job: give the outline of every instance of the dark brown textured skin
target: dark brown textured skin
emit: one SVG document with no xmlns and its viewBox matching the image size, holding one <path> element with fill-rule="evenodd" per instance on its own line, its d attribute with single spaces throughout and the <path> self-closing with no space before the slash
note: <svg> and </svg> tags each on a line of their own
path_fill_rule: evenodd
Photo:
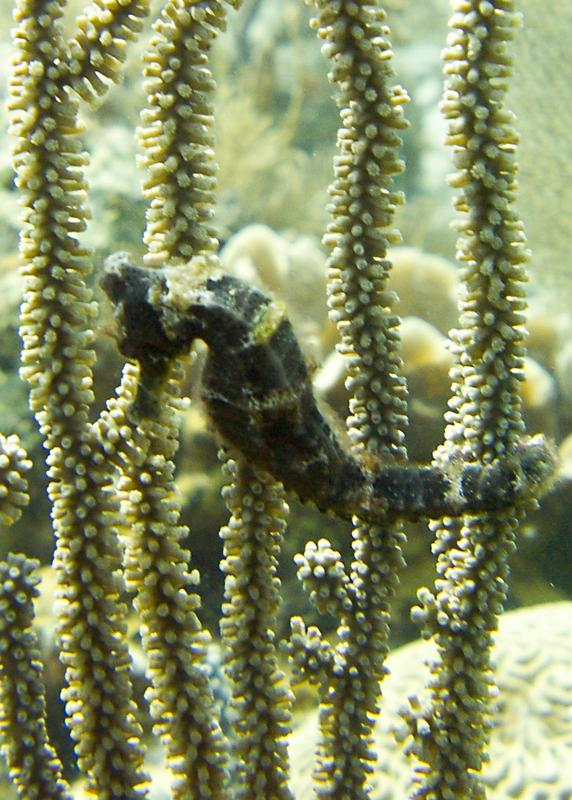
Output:
<svg viewBox="0 0 572 800">
<path fill-rule="evenodd" d="M 165 270 L 149 270 L 131 265 L 123 253 L 108 258 L 102 285 L 114 305 L 119 324 L 119 348 L 124 355 L 141 364 L 141 381 L 132 414 L 140 418 L 157 414 L 157 399 L 170 359 L 187 352 L 196 338 L 203 340 L 210 348 L 203 375 L 203 396 L 210 419 L 224 442 L 243 455 L 249 462 L 268 471 L 305 502 L 312 502 L 321 510 L 348 519 L 355 515 L 373 523 L 395 515 L 409 518 L 451 516 L 462 513 L 505 509 L 539 495 L 555 466 L 546 441 L 537 438 L 517 449 L 512 457 L 485 466 L 452 458 L 450 471 L 433 466 L 383 465 L 371 473 L 344 449 L 317 407 L 308 371 L 290 322 L 274 303 L 259 290 L 229 275 L 207 278 L 190 287 L 182 310 L 169 297 L 169 276 Z"/>
</svg>

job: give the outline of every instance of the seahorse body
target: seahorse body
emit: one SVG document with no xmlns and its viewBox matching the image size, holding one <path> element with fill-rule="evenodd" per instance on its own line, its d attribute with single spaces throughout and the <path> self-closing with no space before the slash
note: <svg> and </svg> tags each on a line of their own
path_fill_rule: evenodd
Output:
<svg viewBox="0 0 572 800">
<path fill-rule="evenodd" d="M 149 270 L 130 264 L 127 254 L 119 253 L 107 258 L 102 286 L 114 304 L 119 324 L 119 348 L 125 356 L 141 362 L 141 382 L 132 413 L 140 418 L 156 414 L 158 398 L 170 359 L 188 352 L 195 339 L 202 339 L 209 347 L 203 374 L 202 394 L 210 420 L 224 442 L 254 464 L 266 470 L 306 502 L 313 502 L 319 509 L 349 520 L 354 514 L 375 523 L 388 515 L 412 518 L 506 508 L 525 498 L 538 496 L 554 471 L 554 458 L 543 436 L 528 439 L 508 458 L 485 465 L 465 462 L 460 454 L 452 453 L 447 470 L 435 465 L 381 465 L 374 472 L 358 462 L 354 455 L 344 448 L 321 413 L 315 399 L 307 366 L 284 307 L 256 288 L 232 276 L 211 270 L 208 256 L 194 258 L 188 266 Z"/>
</svg>

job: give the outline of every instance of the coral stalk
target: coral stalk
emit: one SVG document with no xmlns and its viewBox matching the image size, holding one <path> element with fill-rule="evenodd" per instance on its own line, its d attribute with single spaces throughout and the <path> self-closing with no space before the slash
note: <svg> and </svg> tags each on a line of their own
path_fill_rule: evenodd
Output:
<svg viewBox="0 0 572 800">
<path fill-rule="evenodd" d="M 214 82 L 208 63 L 208 56 L 214 37 L 226 26 L 226 7 L 230 0 L 214 0 L 200 1 L 168 0 L 155 27 L 155 34 L 145 58 L 145 72 L 148 107 L 143 113 L 139 137 L 143 150 L 142 165 L 148 170 L 143 190 L 150 203 L 144 240 L 149 249 L 145 260 L 151 266 L 187 261 L 194 254 L 216 251 L 218 242 L 212 223 L 216 177 L 216 162 L 214 158 L 213 109 Z"/>
<path fill-rule="evenodd" d="M 151 685 L 145 694 L 150 706 L 155 731 L 163 741 L 173 779 L 172 800 L 221 800 L 225 795 L 225 748 L 214 705 L 213 694 L 208 682 L 206 650 L 210 637 L 196 615 L 201 601 L 195 589 L 199 579 L 198 572 L 190 568 L 190 552 L 181 545 L 189 530 L 180 523 L 180 506 L 173 481 L 174 459 L 178 444 L 178 425 L 181 402 L 178 393 L 182 375 L 176 364 L 164 387 L 161 410 L 156 419 L 146 423 L 136 459 L 128 451 L 121 465 L 121 475 L 118 485 L 122 500 L 125 577 L 127 588 L 135 592 L 135 606 L 140 618 L 142 643 L 148 658 L 147 672 Z"/>
<path fill-rule="evenodd" d="M 0 730 L 3 741 L 3 750 L 10 772 L 10 776 L 21 800 L 69 800 L 68 787 L 62 776 L 60 763 L 48 739 L 46 724 L 46 707 L 38 640 L 31 628 L 33 617 L 33 600 L 39 593 L 37 586 L 39 579 L 32 574 L 39 564 L 19 554 L 10 554 L 6 562 L 0 562 Z"/>
<path fill-rule="evenodd" d="M 236 742 L 234 748 L 236 798 L 243 800 L 291 800 L 292 796 L 288 786 L 289 767 L 286 740 L 290 727 L 290 710 L 292 699 L 285 676 L 278 666 L 276 642 L 277 614 L 280 603 L 280 581 L 277 575 L 278 557 L 288 509 L 284 499 L 283 487 L 268 475 L 245 464 L 228 460 L 224 469 L 230 481 L 223 493 L 232 518 L 221 531 L 224 547 L 224 557 L 221 567 L 226 576 L 221 633 L 227 649 L 227 673 L 232 682 L 232 715 L 235 725 Z"/>
<path fill-rule="evenodd" d="M 455 205 L 462 213 L 458 256 L 463 264 L 460 330 L 453 332 L 453 347 L 457 362 L 452 371 L 453 395 L 447 417 L 446 442 L 435 454 L 436 463 L 444 463 L 459 446 L 469 460 L 491 465 L 514 451 L 524 432 L 519 391 L 524 354 L 525 258 L 523 227 L 514 209 L 517 138 L 511 113 L 503 105 L 512 63 L 507 49 L 517 20 L 513 1 L 473 2 L 457 0 L 445 60 L 447 80 L 443 111 L 449 122 L 449 139 L 458 171 L 451 184 L 462 191 Z M 491 698 L 496 694 L 490 659 L 492 638 L 507 595 L 508 558 L 515 546 L 515 534 L 529 501 L 507 510 L 465 517 L 463 522 L 447 519 L 434 524 L 438 577 L 433 591 L 421 590 L 414 616 L 436 640 L 440 659 L 432 668 L 429 706 L 414 702 L 409 718 L 414 738 L 409 750 L 419 758 L 412 797 L 432 800 L 485 797 L 478 775 L 486 755 Z"/>
<path fill-rule="evenodd" d="M 81 767 L 88 773 L 88 788 L 102 800 L 120 795 L 125 798 L 140 797 L 145 778 L 142 768 L 142 750 L 138 742 L 140 732 L 132 699 L 119 567 L 120 556 L 115 527 L 118 508 L 110 488 L 110 468 L 92 446 L 88 417 L 92 402 L 93 334 L 89 327 L 96 310 L 85 281 L 91 267 L 90 255 L 77 239 L 87 220 L 83 171 L 86 161 L 79 139 L 78 104 L 70 88 L 70 59 L 62 28 L 63 2 L 21 0 L 17 6 L 15 39 L 18 49 L 13 72 L 9 105 L 13 130 L 17 137 L 13 158 L 24 205 L 21 251 L 25 284 L 21 315 L 22 375 L 30 383 L 30 401 L 49 452 L 49 492 L 53 505 L 53 523 L 57 541 L 55 560 L 59 584 L 59 636 L 67 684 L 65 691 L 68 719 Z"/>
<path fill-rule="evenodd" d="M 388 244 L 399 239 L 392 227 L 393 213 L 402 196 L 392 190 L 393 177 L 404 168 L 396 153 L 405 123 L 402 109 L 407 97 L 401 88 L 392 86 L 391 52 L 384 11 L 367 2 L 316 2 L 318 17 L 313 21 L 332 65 L 330 80 L 338 85 L 341 122 L 334 166 L 335 179 L 330 189 L 330 222 L 324 242 L 331 251 L 328 261 L 328 284 L 330 316 L 336 322 L 341 340 L 339 348 L 348 358 L 348 387 L 351 393 L 348 429 L 356 457 L 370 466 L 380 459 L 403 462 L 406 456 L 403 440 L 406 417 L 406 388 L 399 371 L 397 316 L 391 311 L 395 296 L 385 288 L 391 264 L 386 258 Z M 333 653 L 320 650 L 324 668 L 321 679 L 320 741 L 315 776 L 320 795 L 338 800 L 355 800 L 369 796 L 367 778 L 373 767 L 372 728 L 378 708 L 388 637 L 389 609 L 402 560 L 400 523 L 385 523 L 383 512 L 375 525 L 355 518 L 353 536 L 354 560 L 346 589 L 349 610 L 342 614 L 337 633 L 339 641 Z M 296 662 L 296 644 L 315 645 L 320 639 L 300 637 L 299 621 L 293 620 L 292 650 Z"/>
</svg>

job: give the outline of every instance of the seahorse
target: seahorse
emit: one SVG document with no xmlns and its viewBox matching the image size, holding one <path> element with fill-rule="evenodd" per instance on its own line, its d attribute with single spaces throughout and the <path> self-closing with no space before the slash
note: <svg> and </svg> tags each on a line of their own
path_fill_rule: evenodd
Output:
<svg viewBox="0 0 572 800">
<path fill-rule="evenodd" d="M 284 305 L 255 287 L 216 268 L 216 256 L 195 256 L 188 265 L 149 269 L 131 264 L 127 253 L 116 253 L 106 260 L 102 286 L 114 306 L 119 350 L 124 356 L 140 363 L 140 384 L 131 412 L 135 421 L 156 415 L 162 385 L 171 359 L 187 354 L 196 339 L 204 340 L 209 349 L 202 375 L 202 396 L 207 414 L 223 445 L 269 473 L 303 501 L 346 520 L 355 516 L 374 523 L 388 517 L 420 518 L 505 509 L 540 496 L 551 485 L 556 463 L 553 447 L 542 435 L 524 438 L 510 455 L 488 464 L 468 462 L 459 451 L 453 450 L 447 462 L 417 465 L 363 461 L 341 442 L 320 410 L 313 391 L 310 374 Z"/>
</svg>

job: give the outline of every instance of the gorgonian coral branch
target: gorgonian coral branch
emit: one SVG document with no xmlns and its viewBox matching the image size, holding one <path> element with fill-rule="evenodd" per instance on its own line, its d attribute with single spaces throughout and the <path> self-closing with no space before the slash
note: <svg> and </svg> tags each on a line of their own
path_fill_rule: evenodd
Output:
<svg viewBox="0 0 572 800">
<path fill-rule="evenodd" d="M 223 571 L 226 575 L 221 634 L 228 650 L 227 671 L 233 687 L 232 707 L 237 739 L 235 746 L 237 799 L 256 800 L 261 797 L 271 800 L 293 800 L 288 785 L 288 756 L 285 739 L 290 731 L 290 710 L 292 699 L 285 676 L 277 664 L 276 629 L 280 581 L 277 575 L 278 557 L 288 509 L 283 496 L 283 489 L 271 476 L 244 463 L 226 461 L 225 470 L 230 482 L 223 492 L 231 515 L 228 525 L 221 530 L 224 547 Z"/>
<path fill-rule="evenodd" d="M 317 542 L 308 542 L 303 555 L 299 554 L 295 557 L 295 562 L 298 568 L 297 576 L 309 598 L 321 614 L 328 613 L 335 618 L 351 612 L 353 605 L 353 598 L 352 586 L 343 565 L 340 553 L 332 548 L 328 540 L 322 539 Z"/>
<path fill-rule="evenodd" d="M 0 434 L 0 519 L 5 524 L 10 525 L 20 518 L 23 508 L 29 503 L 28 486 L 25 475 L 31 468 L 32 464 L 20 442 L 19 437 L 15 435 L 7 436 Z"/>
<path fill-rule="evenodd" d="M 213 111 L 214 81 L 208 63 L 208 54 L 217 33 L 226 26 L 226 6 L 229 0 L 190 0 L 168 0 L 155 26 L 155 35 L 145 56 L 145 71 L 148 108 L 143 111 L 139 137 L 143 150 L 142 164 L 148 172 L 143 185 L 145 194 L 150 202 L 144 239 L 149 248 L 146 259 L 150 266 L 176 260 L 187 260 L 194 254 L 216 251 L 217 239 L 212 223 L 216 177 L 216 164 L 214 156 Z"/>
<path fill-rule="evenodd" d="M 403 198 L 393 188 L 394 176 L 404 168 L 397 153 L 401 142 L 400 133 L 406 126 L 402 108 L 408 97 L 400 87 L 394 86 L 390 43 L 383 10 L 370 2 L 331 2 L 316 0 L 317 18 L 313 21 L 331 64 L 329 79 L 337 85 L 341 119 L 334 162 L 334 181 L 330 187 L 330 220 L 324 242 L 331 251 L 327 262 L 330 317 L 337 325 L 341 341 L 338 349 L 347 356 L 350 398 L 348 432 L 362 471 L 385 457 L 394 464 L 405 461 L 406 387 L 400 372 L 398 318 L 392 309 L 397 297 L 386 288 L 391 264 L 386 258 L 388 245 L 400 237 L 392 227 L 394 210 Z M 332 673 L 324 678 L 320 711 L 320 739 L 315 776 L 320 794 L 332 798 L 365 798 L 368 793 L 367 777 L 375 757 L 372 748 L 372 726 L 377 712 L 387 646 L 389 607 L 402 561 L 400 524 L 392 510 L 398 497 L 427 495 L 419 485 L 404 493 L 399 482 L 390 502 L 381 501 L 374 514 L 367 513 L 368 502 L 357 504 L 354 510 L 353 559 L 348 585 L 353 608 L 340 616 Z M 376 479 L 372 498 L 380 487 L 392 485 L 390 475 Z M 380 569 L 383 562 L 391 569 Z"/>
<path fill-rule="evenodd" d="M 109 87 L 110 82 L 119 82 L 127 51 L 127 42 L 136 39 L 143 27 L 143 19 L 149 14 L 149 0 L 94 0 L 77 20 L 76 30 L 69 43 L 69 57 L 67 62 L 69 73 L 69 84 L 85 101 L 92 102 L 105 93 Z"/>
<path fill-rule="evenodd" d="M 524 354 L 525 258 L 523 227 L 514 209 L 517 138 L 511 113 L 503 105 L 512 67 L 508 47 L 516 21 L 513 1 L 473 2 L 457 0 L 445 60 L 447 80 L 443 110 L 449 122 L 449 137 L 458 171 L 451 183 L 462 191 L 455 204 L 463 214 L 458 225 L 461 232 L 458 255 L 463 264 L 460 329 L 452 334 L 456 363 L 452 371 L 453 390 L 444 445 L 436 453 L 436 464 L 442 464 L 459 448 L 470 462 L 491 465 L 499 463 L 521 448 L 524 432 L 519 391 Z M 486 756 L 488 703 L 495 692 L 490 660 L 491 641 L 507 594 L 508 557 L 515 546 L 515 535 L 528 501 L 535 498 L 512 497 L 513 508 L 468 517 L 462 522 L 450 519 L 434 524 L 438 579 L 432 592 L 421 589 L 414 615 L 436 639 L 440 660 L 431 669 L 429 706 L 414 705 L 409 717 L 413 738 L 409 748 L 419 759 L 413 794 L 414 798 L 484 798 L 479 772 Z"/>
<path fill-rule="evenodd" d="M 323 638 L 320 629 L 316 626 L 307 627 L 301 617 L 295 616 L 290 619 L 291 630 L 289 639 L 285 644 L 285 648 L 291 660 L 294 680 L 298 681 L 307 680 L 312 684 L 318 685 L 322 684 L 330 677 L 334 664 L 334 653 L 330 643 Z"/>
<path fill-rule="evenodd" d="M 189 530 L 180 523 L 180 506 L 173 479 L 181 401 L 178 395 L 182 376 L 176 363 L 165 384 L 162 396 L 161 410 L 156 419 L 146 422 L 144 433 L 135 430 L 130 441 L 139 449 L 135 459 L 128 447 L 119 463 L 120 478 L 118 484 L 121 495 L 124 524 L 125 574 L 127 587 L 135 593 L 135 605 L 140 617 L 142 642 L 148 657 L 147 673 L 151 684 L 146 695 L 156 731 L 162 739 L 167 756 L 167 763 L 174 778 L 172 792 L 173 799 L 220 800 L 225 796 L 225 746 L 215 710 L 212 690 L 208 682 L 205 650 L 211 638 L 196 615 L 201 601 L 195 589 L 199 579 L 198 572 L 190 568 L 190 553 L 181 542 Z M 134 426 L 127 416 L 128 406 L 121 404 L 114 409 L 115 424 Z M 125 414 L 120 423 L 120 410 Z"/>
<path fill-rule="evenodd" d="M 399 376 L 397 317 L 391 309 L 397 298 L 386 288 L 391 264 L 386 258 L 388 245 L 398 240 L 399 235 L 392 227 L 395 208 L 404 199 L 393 188 L 394 177 L 404 166 L 398 155 L 400 133 L 407 125 L 403 115 L 403 106 L 408 97 L 401 87 L 392 85 L 391 53 L 384 11 L 369 2 L 315 2 L 319 14 L 313 23 L 325 44 L 323 48 L 332 65 L 329 77 L 338 87 L 341 125 L 339 130 L 329 211 L 331 218 L 324 242 L 331 252 L 328 261 L 328 285 L 330 316 L 337 324 L 341 338 L 340 350 L 348 356 L 350 378 L 348 387 L 352 395 L 348 425 L 350 435 L 357 449 L 403 458 L 403 432 L 406 422 L 406 392 L 403 378 Z"/>
<path fill-rule="evenodd" d="M 33 613 L 33 599 L 39 595 L 37 587 L 40 579 L 33 574 L 39 563 L 20 554 L 9 554 L 7 561 L 0 563 L 0 729 L 3 750 L 10 772 L 10 778 L 17 790 L 19 798 L 49 800 L 69 800 L 70 796 L 67 785 L 62 776 L 62 767 L 49 741 L 46 726 L 46 706 L 38 639 L 32 628 Z"/>
<path fill-rule="evenodd" d="M 23 341 L 22 375 L 31 385 L 31 408 L 37 415 L 50 447 L 72 428 L 81 428 L 92 399 L 93 336 L 88 326 L 94 315 L 94 308 L 84 280 L 91 267 L 87 251 L 79 244 L 78 235 L 85 227 L 87 217 L 83 169 L 87 160 L 78 137 L 77 105 L 65 87 L 66 55 L 61 26 L 63 3 L 21 0 L 16 9 L 17 28 L 14 35 L 18 50 L 10 88 L 9 107 L 13 132 L 17 137 L 14 152 L 16 181 L 23 194 L 23 227 L 21 237 L 21 253 L 24 263 L 24 300 L 21 316 L 21 333 Z"/>
<path fill-rule="evenodd" d="M 17 49 L 10 90 L 9 110 L 15 136 L 14 163 L 24 208 L 20 250 L 24 264 L 24 300 L 21 311 L 22 375 L 30 385 L 30 406 L 36 416 L 48 450 L 49 487 L 57 545 L 54 563 L 58 573 L 60 614 L 58 625 L 62 660 L 65 666 L 67 713 L 81 768 L 87 772 L 89 789 L 103 799 L 118 796 L 126 798 L 141 797 L 145 778 L 129 675 L 130 660 L 125 635 L 125 606 L 121 601 L 120 556 L 115 527 L 118 508 L 115 496 L 109 491 L 112 473 L 100 452 L 93 448 L 88 418 L 93 399 L 93 334 L 89 326 L 97 312 L 85 280 L 91 268 L 90 254 L 78 241 L 87 219 L 83 170 L 87 160 L 79 139 L 78 105 L 69 86 L 70 63 L 61 20 L 65 3 L 45 0 L 18 0 L 15 16 L 17 25 L 14 36 Z"/>
</svg>

